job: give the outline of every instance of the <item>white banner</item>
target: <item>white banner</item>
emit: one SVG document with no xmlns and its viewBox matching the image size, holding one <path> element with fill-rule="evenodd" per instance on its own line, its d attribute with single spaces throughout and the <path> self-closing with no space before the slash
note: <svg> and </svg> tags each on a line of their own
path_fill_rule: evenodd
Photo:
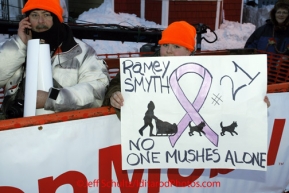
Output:
<svg viewBox="0 0 289 193">
<path fill-rule="evenodd" d="M 121 80 L 121 90 L 125 103 L 121 110 L 122 156 L 123 169 L 160 168 L 221 168 L 266 170 L 267 112 L 267 106 L 264 100 L 267 87 L 267 55 L 226 55 L 228 56 L 165 57 L 120 58 Z M 255 143 L 256 135 L 259 139 L 259 143 Z"/>
<path fill-rule="evenodd" d="M 289 182 L 289 143 L 287 139 L 289 135 L 288 114 L 289 105 L 288 101 L 289 93 L 268 94 L 272 106 L 268 110 L 268 130 L 263 130 L 264 133 L 268 132 L 267 151 L 268 149 L 267 171 L 232 169 L 166 169 L 132 170 L 126 171 L 121 169 L 120 122 L 115 115 L 42 125 L 10 130 L 0 131 L 0 193 L 7 193 L 118 193 L 122 192 L 139 193 L 173 193 L 177 192 L 188 193 L 192 192 L 197 193 L 281 193 Z M 259 143 L 261 139 L 256 135 L 254 141 L 255 145 Z"/>
</svg>

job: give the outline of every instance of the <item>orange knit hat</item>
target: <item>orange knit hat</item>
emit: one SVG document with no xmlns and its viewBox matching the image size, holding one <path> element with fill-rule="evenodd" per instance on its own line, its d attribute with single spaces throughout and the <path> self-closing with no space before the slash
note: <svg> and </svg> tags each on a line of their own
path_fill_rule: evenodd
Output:
<svg viewBox="0 0 289 193">
<path fill-rule="evenodd" d="M 161 41 L 160 39 L 158 43 L 161 45 L 162 44 L 175 44 L 186 47 L 186 48 L 192 52 L 195 48 L 196 40 L 196 31 L 195 27 L 184 21 L 178 21 L 172 23 L 162 32 L 162 36 Z"/>
<path fill-rule="evenodd" d="M 28 0 L 23 9 L 22 8 L 22 13 L 36 9 L 39 9 L 48 11 L 54 13 L 58 18 L 61 23 L 63 22 L 63 18 L 62 16 L 63 10 L 60 4 L 60 0 Z"/>
</svg>

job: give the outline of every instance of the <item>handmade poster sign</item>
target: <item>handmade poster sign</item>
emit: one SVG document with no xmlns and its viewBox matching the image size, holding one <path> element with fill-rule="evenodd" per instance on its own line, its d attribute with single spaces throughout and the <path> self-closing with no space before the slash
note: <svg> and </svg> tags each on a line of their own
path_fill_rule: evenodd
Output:
<svg viewBox="0 0 289 193">
<path fill-rule="evenodd" d="M 121 83 L 121 91 L 124 98 L 124 105 L 121 109 L 121 132 L 122 154 L 122 169 L 153 168 L 226 168 L 260 170 L 266 170 L 267 150 L 267 106 L 264 101 L 267 85 L 267 55 L 227 55 L 225 56 L 198 56 L 176 57 L 158 57 L 124 58 L 120 59 Z"/>
</svg>

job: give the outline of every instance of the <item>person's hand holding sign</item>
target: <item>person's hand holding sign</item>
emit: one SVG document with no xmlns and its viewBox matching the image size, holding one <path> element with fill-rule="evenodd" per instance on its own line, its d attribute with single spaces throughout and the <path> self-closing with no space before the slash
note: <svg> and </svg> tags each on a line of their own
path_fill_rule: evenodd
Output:
<svg viewBox="0 0 289 193">
<path fill-rule="evenodd" d="M 114 92 L 110 98 L 110 102 L 113 107 L 120 109 L 123 104 L 124 100 L 122 95 L 120 91 L 116 91 L 118 92 Z"/>
</svg>

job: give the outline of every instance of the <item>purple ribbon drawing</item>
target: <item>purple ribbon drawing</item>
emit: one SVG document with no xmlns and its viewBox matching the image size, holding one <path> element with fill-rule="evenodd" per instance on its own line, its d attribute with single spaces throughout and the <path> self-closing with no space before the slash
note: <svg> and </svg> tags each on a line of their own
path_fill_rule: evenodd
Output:
<svg viewBox="0 0 289 193">
<path fill-rule="evenodd" d="M 183 117 L 178 124 L 178 132 L 174 136 L 170 136 L 170 141 L 173 148 L 174 146 L 184 131 L 188 126 L 188 124 L 192 121 L 197 125 L 203 121 L 205 122 L 199 113 L 199 111 L 204 103 L 210 89 L 211 84 L 212 80 L 212 76 L 207 69 L 200 65 L 195 63 L 185 63 L 173 71 L 170 77 L 170 84 L 173 91 L 176 97 L 181 105 L 187 113 Z M 201 86 L 198 93 L 196 97 L 192 103 L 188 100 L 180 86 L 178 82 L 181 77 L 188 73 L 195 73 L 202 77 L 203 79 Z M 209 140 L 211 142 L 216 146 L 218 146 L 218 135 L 207 125 L 202 129 L 206 133 L 205 135 Z"/>
</svg>

